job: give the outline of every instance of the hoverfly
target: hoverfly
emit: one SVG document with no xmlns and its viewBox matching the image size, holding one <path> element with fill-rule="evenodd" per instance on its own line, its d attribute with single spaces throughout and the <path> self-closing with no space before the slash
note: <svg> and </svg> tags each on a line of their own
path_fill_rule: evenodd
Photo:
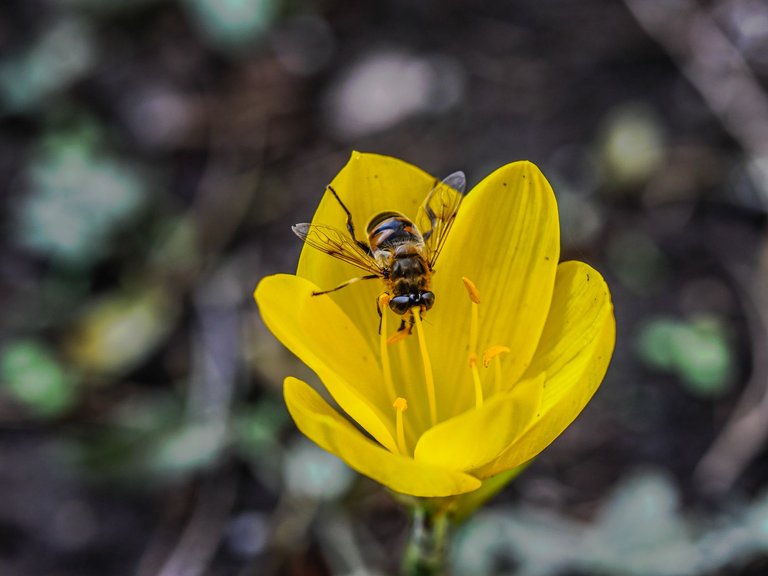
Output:
<svg viewBox="0 0 768 576">
<path fill-rule="evenodd" d="M 393 211 L 382 212 L 372 217 L 366 226 L 367 242 L 357 238 L 351 213 L 331 185 L 327 187 L 345 213 L 347 233 L 329 226 L 305 223 L 295 224 L 292 231 L 308 245 L 365 271 L 366 275 L 350 279 L 333 288 L 312 293 L 318 295 L 334 292 L 360 280 L 382 279 L 389 301 L 389 308 L 402 318 L 398 333 L 410 334 L 414 322 L 413 309 L 418 307 L 422 313 L 433 307 L 436 295 L 431 291 L 431 277 L 435 270 L 435 264 L 455 219 L 463 197 L 466 181 L 464 172 L 455 172 L 436 184 L 427 195 L 418 212 L 415 222 L 401 213 Z M 382 312 L 377 299 L 377 309 L 380 319 Z"/>
</svg>

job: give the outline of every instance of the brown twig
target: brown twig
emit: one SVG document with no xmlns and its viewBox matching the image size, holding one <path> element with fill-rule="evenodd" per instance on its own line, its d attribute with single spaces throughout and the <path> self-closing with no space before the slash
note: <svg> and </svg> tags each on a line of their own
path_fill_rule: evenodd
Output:
<svg viewBox="0 0 768 576">
<path fill-rule="evenodd" d="M 768 346 L 768 320 L 765 309 L 753 295 L 745 282 L 741 281 L 737 274 L 731 274 L 733 282 L 737 285 L 739 294 L 744 310 L 750 337 L 753 362 L 752 372 L 736 407 L 719 435 L 700 460 L 694 472 L 694 477 L 701 490 L 710 494 L 721 494 L 727 492 L 743 471 L 765 444 L 768 437 L 768 356 L 764 353 Z"/>
<path fill-rule="evenodd" d="M 739 143 L 748 157 L 764 201 L 768 204 L 768 98 L 738 49 L 721 30 L 711 15 L 693 0 L 625 0 L 626 5 L 645 31 L 669 53 L 684 74 L 698 91 L 725 128 Z"/>
<path fill-rule="evenodd" d="M 198 492 L 197 500 L 194 510 L 175 548 L 158 571 L 156 576 L 200 576 L 205 573 L 218 546 L 236 493 L 234 475 L 226 473 L 205 480 Z"/>
</svg>

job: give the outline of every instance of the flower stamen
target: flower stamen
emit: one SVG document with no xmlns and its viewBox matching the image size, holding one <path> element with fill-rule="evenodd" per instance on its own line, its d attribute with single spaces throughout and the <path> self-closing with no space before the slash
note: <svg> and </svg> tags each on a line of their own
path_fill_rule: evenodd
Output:
<svg viewBox="0 0 768 576">
<path fill-rule="evenodd" d="M 387 393 L 389 398 L 396 398 L 396 393 L 393 382 L 390 361 L 388 353 L 387 324 L 387 312 L 390 299 L 390 295 L 385 292 L 378 297 L 378 308 L 381 314 L 380 337 L 380 352 L 384 381 Z"/>
<path fill-rule="evenodd" d="M 483 403 L 483 390 L 477 366 L 478 362 L 477 357 L 477 346 L 479 330 L 479 308 L 480 298 L 479 291 L 474 283 L 468 277 L 461 277 L 471 302 L 471 314 L 469 340 L 469 364 L 472 374 L 475 392 L 475 400 L 476 408 L 482 407 Z"/>
<path fill-rule="evenodd" d="M 469 296 L 473 303 L 478 304 L 480 303 L 480 298 L 479 291 L 473 281 L 466 277 L 462 277 L 462 280 L 468 292 Z"/>
<path fill-rule="evenodd" d="M 483 363 L 485 368 L 487 368 L 493 360 L 503 354 L 509 353 L 511 351 L 509 347 L 501 345 L 494 345 L 487 349 L 483 354 Z M 495 381 L 494 392 L 500 392 L 502 389 L 502 374 L 500 357 L 494 363 Z"/>
<path fill-rule="evenodd" d="M 407 402 L 403 397 L 398 397 L 393 403 L 396 413 L 396 429 L 398 449 L 402 455 L 407 455 L 407 449 L 405 441 L 403 414 L 408 408 Z"/>
<path fill-rule="evenodd" d="M 419 307 L 413 307 L 412 313 L 416 330 L 423 363 L 424 373 L 430 412 L 431 424 L 434 427 L 437 423 L 437 416 L 434 381 L 431 363 L 426 344 L 426 341 Z"/>
<path fill-rule="evenodd" d="M 469 359 L 469 365 L 471 369 L 474 384 L 476 408 L 482 407 L 483 403 L 483 390 L 478 369 L 477 367 L 478 361 L 477 354 L 471 351 Z"/>
<path fill-rule="evenodd" d="M 461 277 L 471 301 L 471 317 L 469 343 L 469 347 L 470 353 L 476 353 L 479 327 L 479 305 L 480 301 L 479 292 L 475 284 L 468 277 Z"/>
</svg>

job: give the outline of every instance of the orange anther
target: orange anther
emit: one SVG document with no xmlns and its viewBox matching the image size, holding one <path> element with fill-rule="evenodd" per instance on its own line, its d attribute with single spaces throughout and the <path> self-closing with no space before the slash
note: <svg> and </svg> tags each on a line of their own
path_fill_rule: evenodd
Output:
<svg viewBox="0 0 768 576">
<path fill-rule="evenodd" d="M 484 367 L 488 367 L 493 358 L 499 355 L 504 353 L 508 353 L 511 351 L 509 347 L 501 345 L 494 345 L 489 348 L 483 352 L 483 361 Z"/>
<path fill-rule="evenodd" d="M 480 300 L 479 291 L 474 283 L 470 279 L 466 277 L 461 277 L 470 298 L 475 304 L 479 304 Z"/>
</svg>

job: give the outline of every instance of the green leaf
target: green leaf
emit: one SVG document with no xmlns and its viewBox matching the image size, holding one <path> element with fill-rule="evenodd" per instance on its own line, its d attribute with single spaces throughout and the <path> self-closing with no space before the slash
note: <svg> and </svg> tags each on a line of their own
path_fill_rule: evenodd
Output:
<svg viewBox="0 0 768 576">
<path fill-rule="evenodd" d="M 642 103 L 637 102 L 617 106 L 609 112 L 603 122 L 598 140 L 598 158 L 610 189 L 621 189 L 640 185 L 648 179 L 663 163 L 666 151 L 666 136 L 662 122 L 655 111 Z"/>
<path fill-rule="evenodd" d="M 207 422 L 188 424 L 168 432 L 154 441 L 142 459 L 143 466 L 149 473 L 162 476 L 187 474 L 208 466 L 213 463 L 228 442 L 228 436 L 225 422 L 216 420 Z"/>
<path fill-rule="evenodd" d="M 688 325 L 687 329 L 679 334 L 677 345 L 680 352 L 676 359 L 677 368 L 690 392 L 703 396 L 719 396 L 727 392 L 732 381 L 734 369 L 733 354 L 726 337 L 726 332 L 722 324 L 714 318 L 699 318 L 694 320 Z"/>
<path fill-rule="evenodd" d="M 70 357 L 83 371 L 104 375 L 111 375 L 123 373 L 137 365 L 163 341 L 174 327 L 179 311 L 177 302 L 159 288 L 151 287 L 141 291 L 110 294 L 91 303 L 79 316 L 69 333 L 65 346 Z"/>
<path fill-rule="evenodd" d="M 662 370 L 672 371 L 675 363 L 675 352 L 671 345 L 675 338 L 675 333 L 679 328 L 679 324 L 671 319 L 661 318 L 650 321 L 643 326 L 637 339 L 636 348 L 641 359 L 649 366 Z"/>
<path fill-rule="evenodd" d="M 688 526 L 679 513 L 679 497 L 676 487 L 666 475 L 655 473 L 644 473 L 624 481 L 604 503 L 597 520 L 590 547 L 585 547 L 589 554 L 584 556 L 584 563 L 598 573 L 621 574 L 628 576 L 674 576 L 698 573 L 699 552 L 693 540 Z"/>
<path fill-rule="evenodd" d="M 71 18 L 67 18 L 43 27 L 45 31 L 28 50 L 5 60 L 0 66 L 0 102 L 13 111 L 28 111 L 73 83 L 88 73 L 96 63 L 93 34 L 88 26 L 82 21 Z"/>
<path fill-rule="evenodd" d="M 98 129 L 84 120 L 78 129 L 66 134 L 55 134 L 46 138 L 33 156 L 25 172 L 29 193 L 19 206 L 16 236 L 21 244 L 42 254 L 67 263 L 90 264 L 108 252 L 110 238 L 115 228 L 125 222 L 137 212 L 147 194 L 147 185 L 142 174 L 132 165 L 98 149 Z"/>
<path fill-rule="evenodd" d="M 16 341 L 5 347 L 0 356 L 0 372 L 2 379 L 0 386 L 15 399 L 35 414 L 42 417 L 55 417 L 67 411 L 77 400 L 77 387 L 74 379 L 60 365 L 46 347 L 34 341 Z"/>
<path fill-rule="evenodd" d="M 267 32 L 275 20 L 279 7 L 279 0 L 186 0 L 185 4 L 196 21 L 204 36 L 215 46 L 226 49 L 236 49 L 251 43 Z"/>
<path fill-rule="evenodd" d="M 334 455 L 321 449 L 313 443 L 304 438 L 300 438 L 291 445 L 285 454 L 283 462 L 283 476 L 285 484 L 289 493 L 296 497 L 317 500 L 331 500 L 339 498 L 346 493 L 356 478 L 356 474 L 344 462 Z"/>
<path fill-rule="evenodd" d="M 284 426 L 290 421 L 284 403 L 276 398 L 270 398 L 261 402 L 254 407 L 238 413 L 234 419 L 234 426 L 235 442 L 247 458 L 252 459 L 263 457 L 264 455 L 278 450 L 279 435 Z"/>
<path fill-rule="evenodd" d="M 667 274 L 668 262 L 664 255 L 652 238 L 644 234 L 630 231 L 622 233 L 611 240 L 607 250 L 608 260 L 613 272 L 625 286 L 637 294 L 644 295 L 652 293 L 657 290 Z"/>
<path fill-rule="evenodd" d="M 686 320 L 680 320 L 662 317 L 651 320 L 642 327 L 638 335 L 636 347 L 639 357 L 650 367 L 677 375 L 688 391 L 695 395 L 705 397 L 716 397 L 726 393 L 733 379 L 734 371 L 734 361 L 733 352 L 727 337 L 727 331 L 722 321 L 717 318 L 708 316 L 699 316 Z"/>
</svg>

